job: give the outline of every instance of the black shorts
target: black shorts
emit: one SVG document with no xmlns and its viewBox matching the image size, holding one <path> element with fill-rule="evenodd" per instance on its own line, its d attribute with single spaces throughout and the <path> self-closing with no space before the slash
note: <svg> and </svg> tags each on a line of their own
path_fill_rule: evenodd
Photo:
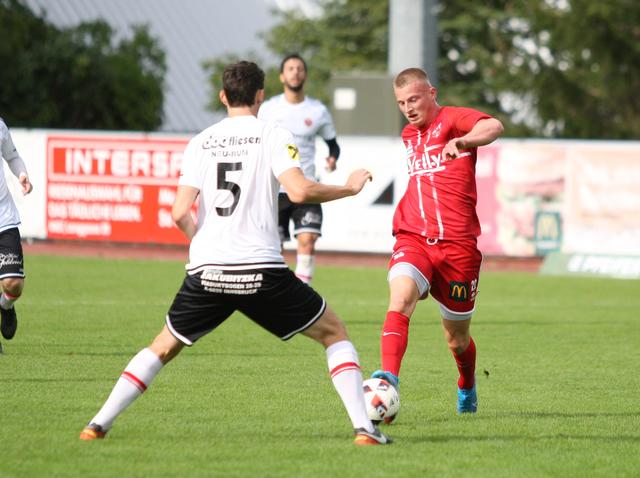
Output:
<svg viewBox="0 0 640 478">
<path fill-rule="evenodd" d="M 168 312 L 166 322 L 172 334 L 179 340 L 189 346 L 221 324 L 236 310 L 241 312 L 263 328 L 282 339 L 286 340 L 309 327 L 320 318 L 326 307 L 324 299 L 310 287 L 297 278 L 291 269 L 277 268 L 225 271 L 209 269 L 194 275 L 187 275 Z"/>
<path fill-rule="evenodd" d="M 23 251 L 21 243 L 21 237 L 18 228 L 12 228 L 0 232 L 0 279 L 13 278 L 25 278 L 24 267 Z"/>
<path fill-rule="evenodd" d="M 294 226 L 293 234 L 295 238 L 301 233 L 307 232 L 321 235 L 321 230 L 323 217 L 321 204 L 300 204 L 292 203 L 286 193 L 280 193 L 278 198 L 279 212 L 279 228 L 281 243 L 290 240 L 289 228 L 289 224 L 292 219 Z"/>
</svg>

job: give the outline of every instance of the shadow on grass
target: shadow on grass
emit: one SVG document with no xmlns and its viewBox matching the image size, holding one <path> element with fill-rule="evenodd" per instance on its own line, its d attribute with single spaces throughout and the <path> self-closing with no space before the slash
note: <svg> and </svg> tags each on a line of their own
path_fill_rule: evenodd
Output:
<svg viewBox="0 0 640 478">
<path fill-rule="evenodd" d="M 452 435 L 438 435 L 419 437 L 403 437 L 397 434 L 389 434 L 395 439 L 396 443 L 407 442 L 416 444 L 423 443 L 467 442 L 471 441 L 484 442 L 498 441 L 523 442 L 539 442 L 553 440 L 578 440 L 615 443 L 629 442 L 630 443 L 640 443 L 640 435 L 620 435 L 614 436 L 592 435 L 575 435 L 562 433 L 553 434 L 533 436 L 517 435 L 472 435 L 468 434 Z"/>
<path fill-rule="evenodd" d="M 589 418 L 612 417 L 631 417 L 640 418 L 640 413 L 635 412 L 526 412 L 524 413 L 514 413 L 499 415 L 495 418 L 506 417 L 532 418 L 536 419 L 541 418 Z"/>
<path fill-rule="evenodd" d="M 104 378 L 68 378 L 23 378 L 3 379 L 2 382 L 5 383 L 38 383 L 77 382 L 81 383 L 88 382 L 104 382 L 109 381 Z M 114 382 L 111 379 L 110 382 Z"/>
<path fill-rule="evenodd" d="M 494 421 L 501 418 L 532 419 L 536 420 L 541 419 L 555 419 L 560 418 L 564 419 L 581 418 L 590 418 L 617 417 L 622 418 L 626 417 L 635 418 L 640 418 L 640 413 L 634 412 L 608 412 L 523 412 L 521 413 L 515 412 L 499 414 L 486 414 L 467 415 L 463 417 L 454 416 L 429 419 L 428 421 L 432 423 L 441 422 L 450 422 L 453 420 L 490 420 Z"/>
</svg>

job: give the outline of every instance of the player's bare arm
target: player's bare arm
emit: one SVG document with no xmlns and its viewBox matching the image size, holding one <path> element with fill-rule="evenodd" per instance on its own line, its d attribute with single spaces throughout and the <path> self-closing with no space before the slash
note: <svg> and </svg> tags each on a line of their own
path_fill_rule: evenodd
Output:
<svg viewBox="0 0 640 478">
<path fill-rule="evenodd" d="M 442 153 L 446 159 L 453 159 L 459 156 L 460 150 L 482 146 L 489 144 L 496 140 L 504 131 L 502 123 L 498 120 L 494 118 L 487 118 L 478 121 L 471 130 L 465 135 L 461 137 L 451 139 L 444 147 Z"/>
<path fill-rule="evenodd" d="M 279 182 L 284 186 L 291 201 L 295 203 L 319 203 L 326 202 L 358 194 L 363 188 L 366 182 L 372 180 L 372 176 L 370 172 L 364 169 L 359 169 L 352 172 L 343 186 L 321 184 L 306 178 L 299 168 L 289 168 L 278 177 Z"/>
<path fill-rule="evenodd" d="M 189 186 L 179 185 L 177 189 L 175 200 L 172 209 L 172 217 L 177 226 L 185 235 L 190 241 L 195 234 L 197 229 L 196 224 L 191 213 L 191 209 L 197 198 L 199 193 L 199 189 Z"/>
</svg>

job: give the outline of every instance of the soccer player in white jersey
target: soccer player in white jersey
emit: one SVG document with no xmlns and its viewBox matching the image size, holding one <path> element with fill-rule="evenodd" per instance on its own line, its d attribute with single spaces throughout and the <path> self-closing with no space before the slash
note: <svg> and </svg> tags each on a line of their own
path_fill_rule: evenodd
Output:
<svg viewBox="0 0 640 478">
<path fill-rule="evenodd" d="M 4 174 L 0 174 L 0 259 L 0 283 L 2 287 L 2 293 L 0 297 L 0 314 L 1 318 L 0 329 L 2 336 L 8 340 L 13 338 L 17 329 L 17 317 L 14 305 L 15 301 L 21 296 L 24 284 L 24 264 L 20 233 L 18 227 L 21 223 L 19 214 L 8 188 Z M 18 179 L 24 195 L 29 194 L 33 188 L 30 182 L 25 164 L 15 147 L 9 130 L 4 121 L 0 118 L 0 148 L 2 156 L 7 163 L 11 171 Z"/>
<path fill-rule="evenodd" d="M 144 392 L 161 369 L 183 349 L 215 329 L 237 310 L 268 331 L 285 341 L 300 332 L 325 346 L 331 379 L 347 411 L 355 431 L 355 443 L 361 445 L 387 444 L 391 441 L 369 421 L 365 407 L 358 355 L 348 336 L 344 325 L 316 292 L 296 277 L 283 260 L 277 226 L 277 197 L 280 184 L 284 185 L 294 202 L 324 202 L 358 194 L 372 176 L 364 169 L 353 171 L 344 186 L 321 185 L 304 177 L 299 166 L 299 152 L 289 131 L 255 118 L 264 97 L 264 73 L 255 63 L 243 61 L 229 66 L 224 70 L 221 100 L 227 107 L 228 117 L 206 129 L 191 140 L 185 151 L 180 178 L 172 214 L 177 225 L 191 241 L 186 276 L 166 316 L 166 323 L 159 335 L 130 361 L 100 411 L 81 432 L 80 439 L 87 440 L 103 438 L 119 414 Z M 191 208 L 200 196 L 197 223 L 192 217 Z"/>
<path fill-rule="evenodd" d="M 281 61 L 280 78 L 284 88 L 284 92 L 267 100 L 260 108 L 258 118 L 280 125 L 293 133 L 295 142 L 299 149 L 302 172 L 308 179 L 316 180 L 315 163 L 315 146 L 316 136 L 322 137 L 327 144 L 329 151 L 326 168 L 330 171 L 335 170 L 340 151 L 336 138 L 336 131 L 330 114 L 326 107 L 318 100 L 304 94 L 304 85 L 308 75 L 305 61 L 297 54 L 290 54 Z M 315 243 L 320 236 L 323 216 L 321 205 L 313 203 L 295 204 L 290 199 L 283 188 L 279 196 L 279 228 L 282 242 L 290 240 L 289 225 L 293 221 L 293 233 L 297 241 L 297 260 L 295 274 L 306 283 L 311 283 L 315 267 Z"/>
</svg>

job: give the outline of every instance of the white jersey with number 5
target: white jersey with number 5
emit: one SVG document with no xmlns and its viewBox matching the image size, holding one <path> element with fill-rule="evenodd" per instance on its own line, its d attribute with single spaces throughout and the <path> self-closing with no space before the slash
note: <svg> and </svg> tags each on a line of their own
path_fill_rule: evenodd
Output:
<svg viewBox="0 0 640 478">
<path fill-rule="evenodd" d="M 225 119 L 211 126 L 193 138 L 186 147 L 179 184 L 196 188 L 200 191 L 200 198 L 196 233 L 191 242 L 187 267 L 188 273 L 195 273 L 204 268 L 215 267 L 221 269 L 275 267 L 285 267 L 282 255 L 277 223 L 277 198 L 279 187 L 277 177 L 289 168 L 299 167 L 299 155 L 291 133 L 284 129 L 267 123 L 252 116 L 238 116 Z"/>
</svg>

